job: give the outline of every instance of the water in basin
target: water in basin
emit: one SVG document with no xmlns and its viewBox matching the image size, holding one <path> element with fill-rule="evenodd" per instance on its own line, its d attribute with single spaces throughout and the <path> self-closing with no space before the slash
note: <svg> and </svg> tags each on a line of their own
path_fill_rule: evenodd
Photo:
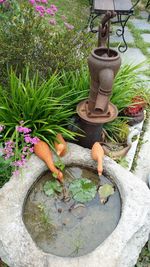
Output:
<svg viewBox="0 0 150 267">
<path fill-rule="evenodd" d="M 49 171 L 41 176 L 31 189 L 25 201 L 23 213 L 23 219 L 27 229 L 32 238 L 38 246 L 45 252 L 64 257 L 77 257 L 88 253 L 92 251 L 102 243 L 113 231 L 116 227 L 119 221 L 121 213 L 121 201 L 119 191 L 115 185 L 115 193 L 109 197 L 108 201 L 104 204 L 100 203 L 99 193 L 95 195 L 94 199 L 86 203 L 76 203 L 73 198 L 72 199 L 66 197 L 65 202 L 60 195 L 58 196 L 50 197 L 45 194 L 43 190 L 43 185 L 53 177 Z M 99 183 L 99 179 L 97 174 L 93 170 L 89 170 L 85 168 L 75 167 L 66 167 L 64 172 L 65 188 L 67 188 L 73 179 L 79 179 L 83 177 L 92 180 L 97 186 Z M 106 183 L 112 183 L 105 176 L 101 179 Z"/>
</svg>

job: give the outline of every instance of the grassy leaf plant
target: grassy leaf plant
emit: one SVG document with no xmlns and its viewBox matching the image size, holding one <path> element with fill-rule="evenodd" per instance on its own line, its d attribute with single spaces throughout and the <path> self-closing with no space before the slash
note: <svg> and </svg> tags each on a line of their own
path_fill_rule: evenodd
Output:
<svg viewBox="0 0 150 267">
<path fill-rule="evenodd" d="M 75 101 L 70 98 L 74 92 L 71 90 L 67 92 L 64 92 L 65 84 L 60 83 L 60 77 L 55 73 L 51 76 L 49 80 L 38 85 L 38 75 L 35 75 L 32 80 L 29 77 L 29 73 L 27 68 L 25 77 L 17 77 L 15 73 L 11 70 L 10 77 L 10 84 L 9 88 L 0 87 L 0 122 L 2 135 L 1 140 L 3 147 L 3 157 L 6 159 L 11 159 L 16 172 L 18 168 L 23 166 L 27 158 L 33 151 L 33 146 L 37 143 L 38 139 L 41 139 L 48 143 L 53 150 L 53 144 L 56 137 L 57 133 L 61 133 L 65 139 L 75 139 L 76 134 L 68 130 L 67 127 L 69 124 L 69 118 L 72 117 L 75 111 L 71 107 L 70 103 Z"/>
<path fill-rule="evenodd" d="M 124 142 L 126 139 L 129 132 L 128 126 L 127 121 L 128 123 L 128 118 L 126 117 L 122 117 L 121 114 L 122 111 L 129 106 L 133 106 L 137 103 L 131 101 L 136 97 L 139 96 L 143 98 L 147 104 L 147 106 L 149 105 L 150 101 L 150 97 L 149 88 L 145 87 L 145 83 L 142 80 L 140 76 L 141 72 L 141 67 L 144 63 L 145 62 L 136 65 L 132 64 L 128 65 L 129 64 L 124 64 L 120 69 L 115 79 L 113 86 L 112 95 L 110 101 L 117 106 L 119 112 L 119 116 L 113 121 L 109 123 L 104 124 L 104 129 L 106 130 L 108 139 L 112 140 L 116 142 Z"/>
</svg>

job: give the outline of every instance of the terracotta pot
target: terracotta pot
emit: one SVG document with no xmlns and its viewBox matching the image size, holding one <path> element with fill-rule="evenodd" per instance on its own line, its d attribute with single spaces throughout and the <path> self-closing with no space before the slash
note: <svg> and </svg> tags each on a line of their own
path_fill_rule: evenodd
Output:
<svg viewBox="0 0 150 267">
<path fill-rule="evenodd" d="M 40 159 L 44 161 L 52 173 L 56 174 L 57 175 L 57 179 L 61 182 L 63 181 L 63 176 L 62 172 L 55 167 L 53 159 L 52 153 L 50 149 L 50 148 L 47 143 L 41 140 L 36 144 L 34 146 L 34 152 Z"/>
<path fill-rule="evenodd" d="M 133 98 L 132 101 L 133 104 L 132 105 L 128 107 L 123 110 L 123 115 L 130 117 L 130 119 L 128 123 L 131 126 L 140 122 L 143 121 L 144 117 L 144 109 L 147 104 L 145 100 L 140 96 L 137 96 Z"/>
<path fill-rule="evenodd" d="M 54 143 L 54 144 L 56 151 L 57 155 L 61 157 L 65 155 L 67 151 L 67 144 L 61 134 L 59 133 L 58 135 L 57 133 L 56 140 Z"/>
<path fill-rule="evenodd" d="M 102 165 L 104 155 L 104 151 L 102 147 L 99 143 L 100 142 L 95 142 L 93 146 L 91 151 L 92 159 L 98 162 L 97 169 L 99 177 L 101 174 L 102 176 L 103 168 L 103 163 Z"/>
</svg>

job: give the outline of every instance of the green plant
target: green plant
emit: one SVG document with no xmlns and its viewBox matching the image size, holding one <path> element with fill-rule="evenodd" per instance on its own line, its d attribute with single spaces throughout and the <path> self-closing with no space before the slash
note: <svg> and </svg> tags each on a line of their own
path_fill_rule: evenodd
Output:
<svg viewBox="0 0 150 267">
<path fill-rule="evenodd" d="M 119 117 L 117 117 L 114 121 L 107 123 L 103 125 L 104 131 L 106 135 L 106 137 L 105 135 L 106 140 L 116 142 L 122 143 L 126 142 L 127 137 L 129 133 L 129 127 L 127 123 L 127 119 Z"/>
<path fill-rule="evenodd" d="M 148 241 L 144 247 L 141 252 L 138 260 L 135 266 L 136 267 L 149 267 L 150 259 L 150 241 Z"/>
<path fill-rule="evenodd" d="M 32 75 L 38 70 L 41 78 L 48 79 L 51 73 L 57 70 L 61 71 L 63 70 L 80 69 L 81 64 L 87 56 L 91 47 L 89 40 L 91 38 L 89 33 L 84 33 L 78 30 L 77 23 L 76 23 L 74 31 L 69 31 L 60 25 L 54 27 L 48 23 L 48 21 L 39 16 L 29 4 L 28 1 L 21 1 L 19 4 L 19 11 L 14 10 L 9 18 L 10 19 L 2 19 L 0 26 L 0 67 L 1 71 L 0 76 L 0 81 L 6 84 L 7 76 L 7 72 L 10 67 L 17 71 L 18 74 L 22 73 L 25 66 L 29 66 Z M 77 18 L 73 23 L 78 22 L 81 30 L 81 26 L 80 22 Z M 64 2 L 61 5 L 65 7 L 68 4 Z M 76 9 L 76 17 L 79 13 Z M 59 5 L 60 14 L 61 13 L 61 9 Z M 64 9 L 62 13 L 64 15 Z"/>
<path fill-rule="evenodd" d="M 136 65 L 130 64 L 126 64 L 121 67 L 115 79 L 113 86 L 113 93 L 111 99 L 112 103 L 116 105 L 120 113 L 125 107 L 127 107 L 133 104 L 132 99 L 136 96 L 141 96 L 145 98 L 148 102 L 149 104 L 150 99 L 150 95 L 148 91 L 148 88 L 145 88 L 145 86 L 143 82 L 139 76 L 141 71 L 141 67 L 144 63 L 145 62 Z"/>
<path fill-rule="evenodd" d="M 129 165 L 128 161 L 124 158 L 119 158 L 115 161 L 118 163 L 123 167 L 126 168 L 130 167 L 129 166 Z"/>
<path fill-rule="evenodd" d="M 83 203 L 90 201 L 95 197 L 97 188 L 96 189 L 96 185 L 92 183 L 93 182 L 85 178 L 81 178 L 83 179 L 75 179 L 69 186 L 69 190 L 72 194 L 73 198 L 77 201 Z"/>
<path fill-rule="evenodd" d="M 72 253 L 70 254 L 73 255 L 77 256 L 81 249 L 82 251 L 83 247 L 83 240 L 81 240 L 80 235 L 77 239 L 73 240 L 73 245 L 74 249 Z"/>
<path fill-rule="evenodd" d="M 57 193 L 61 193 L 62 191 L 62 185 L 55 179 L 56 180 L 47 181 L 44 185 L 43 189 L 46 195 L 49 196 L 53 196 Z"/>
<path fill-rule="evenodd" d="M 71 91 L 58 97 L 53 96 L 54 92 L 63 90 L 64 86 L 60 84 L 59 80 L 59 76 L 57 74 L 53 74 L 47 82 L 43 82 L 39 87 L 38 84 L 38 77 L 36 74 L 31 81 L 29 78 L 29 74 L 27 69 L 25 80 L 23 83 L 21 76 L 18 79 L 14 72 L 11 72 L 10 77 L 10 85 L 9 89 L 7 89 L 0 87 L 0 124 L 5 125 L 5 134 L 3 138 L 5 140 L 9 138 L 12 140 L 16 139 L 16 126 L 21 124 L 19 123 L 23 120 L 23 125 L 31 129 L 34 136 L 36 136 L 45 141 L 51 146 L 53 146 L 53 142 L 57 133 L 61 133 L 64 137 L 69 138 L 74 138 L 76 134 L 67 130 L 67 126 L 69 123 L 69 119 L 74 113 L 70 106 L 70 102 L 68 105 L 66 99 L 71 95 Z"/>
<path fill-rule="evenodd" d="M 117 75 L 114 82 L 113 89 L 113 93 L 111 98 L 111 102 L 117 106 L 119 113 L 120 114 L 125 108 L 129 106 L 133 106 L 135 103 L 132 102 L 133 98 L 141 96 L 148 104 L 150 103 L 150 99 L 149 88 L 145 88 L 144 82 L 140 79 L 139 75 L 141 71 L 140 68 L 141 67 L 143 63 L 139 63 L 141 64 L 134 65 L 130 64 L 130 65 L 126 64 L 122 66 Z M 118 142 L 123 142 L 125 141 L 129 131 L 128 128 L 127 124 L 128 118 L 127 118 L 119 116 L 112 122 L 104 124 L 104 128 L 106 131 L 108 135 L 107 136 L 108 138 Z"/>
<path fill-rule="evenodd" d="M 9 180 L 11 176 L 12 169 L 11 162 L 10 160 L 5 160 L 1 155 L 0 158 L 0 189 L 8 180 L 9 182 Z"/>
<path fill-rule="evenodd" d="M 55 231 L 55 227 L 53 223 L 51 218 L 50 218 L 46 212 L 46 210 L 43 204 L 40 203 L 37 207 L 39 210 L 38 214 L 39 216 L 39 225 L 41 226 L 43 230 L 47 231 L 48 230 L 51 234 Z M 44 229 L 43 228 L 44 226 Z"/>
</svg>

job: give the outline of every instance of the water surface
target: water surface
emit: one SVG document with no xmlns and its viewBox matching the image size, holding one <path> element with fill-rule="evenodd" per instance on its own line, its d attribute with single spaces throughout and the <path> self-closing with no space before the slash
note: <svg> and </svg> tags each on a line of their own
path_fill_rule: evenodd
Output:
<svg viewBox="0 0 150 267">
<path fill-rule="evenodd" d="M 86 254 L 92 251 L 102 243 L 113 231 L 116 227 L 120 218 L 121 210 L 121 202 L 119 192 L 115 186 L 115 192 L 105 204 L 101 204 L 98 192 L 94 199 L 88 203 L 79 205 L 72 199 L 66 202 L 62 200 L 60 196 L 50 197 L 46 196 L 43 190 L 43 186 L 47 180 L 53 179 L 50 172 L 45 172 L 30 191 L 25 202 L 23 214 L 23 219 L 27 229 L 35 243 L 45 252 L 60 256 L 74 257 Z M 67 189 L 70 182 L 74 179 L 87 178 L 92 180 L 95 184 L 99 184 L 99 179 L 96 173 L 85 168 L 73 167 L 67 167 L 64 172 L 65 186 Z M 111 183 L 107 178 L 103 177 L 103 182 Z"/>
</svg>

